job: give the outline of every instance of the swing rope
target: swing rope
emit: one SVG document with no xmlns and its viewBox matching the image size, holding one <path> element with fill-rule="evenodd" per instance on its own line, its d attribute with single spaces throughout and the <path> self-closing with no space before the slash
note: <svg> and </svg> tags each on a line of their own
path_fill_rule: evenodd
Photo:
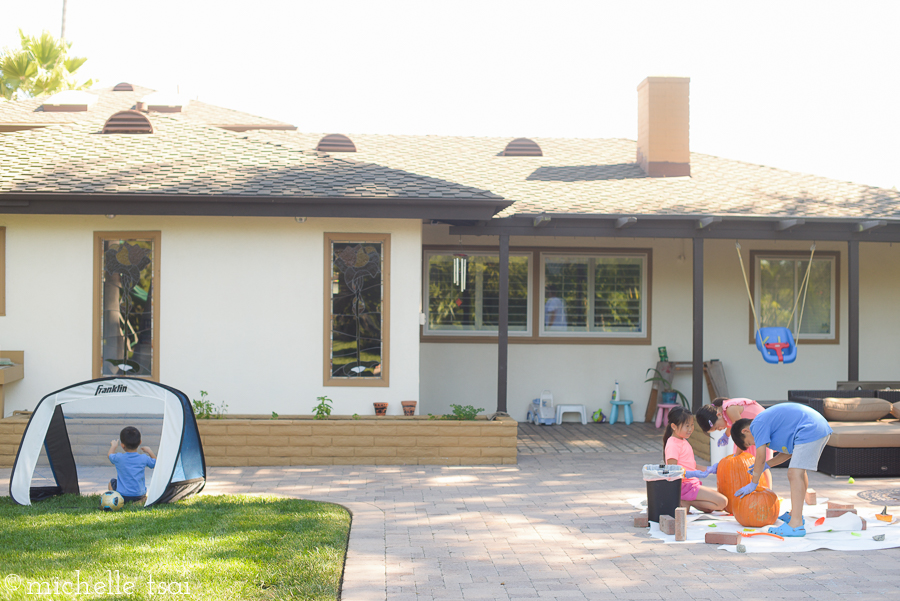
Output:
<svg viewBox="0 0 900 601">
<path fill-rule="evenodd" d="M 811 253 L 807 269 L 794 303 L 788 322 L 790 324 L 799 302 L 802 293 L 803 301 L 800 305 L 800 312 L 797 327 L 797 331 L 794 337 L 796 342 L 799 338 L 800 330 L 808 287 L 808 283 L 816 245 L 813 243 L 811 247 Z M 747 292 L 752 311 L 757 333 L 760 329 L 760 326 L 748 280 L 741 253 L 741 246 L 737 240 L 735 245 L 744 279 Z"/>
</svg>

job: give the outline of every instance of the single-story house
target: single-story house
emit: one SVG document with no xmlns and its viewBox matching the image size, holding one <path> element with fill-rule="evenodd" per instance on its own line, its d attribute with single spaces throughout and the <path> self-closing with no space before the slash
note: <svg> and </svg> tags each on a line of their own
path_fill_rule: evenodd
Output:
<svg viewBox="0 0 900 601">
<path fill-rule="evenodd" d="M 836 380 L 895 380 L 899 341 L 877 333 L 900 331 L 900 315 L 891 309 L 900 278 L 900 193 L 689 152 L 689 79 L 651 76 L 638 86 L 638 140 L 309 134 L 277 121 L 163 95 L 133 84 L 0 104 L 0 351 L 25 351 L 25 378 L 3 386 L 3 415 L 30 409 L 48 392 L 91 377 L 130 375 L 161 381 L 197 398 L 201 389 L 232 414 L 309 414 L 320 396 L 330 397 L 338 414 L 372 414 L 374 402 L 389 402 L 388 414 L 402 414 L 401 400 L 419 400 L 419 414 L 448 412 L 452 403 L 502 411 L 523 420 L 533 398 L 550 389 L 556 401 L 608 410 L 615 382 L 641 418 L 648 403 L 647 369 L 655 366 L 664 345 L 671 360 L 694 361 L 694 368 L 673 381 L 697 406 L 708 401 L 699 362 L 721 360 L 731 395 L 783 400 L 788 389 L 833 388 Z M 764 361 L 753 339 L 758 326 L 787 326 L 798 338 L 796 361 L 774 365 Z"/>
</svg>

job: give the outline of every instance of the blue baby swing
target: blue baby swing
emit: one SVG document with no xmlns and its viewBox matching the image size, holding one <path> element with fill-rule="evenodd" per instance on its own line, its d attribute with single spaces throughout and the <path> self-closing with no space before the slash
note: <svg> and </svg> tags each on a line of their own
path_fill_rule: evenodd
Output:
<svg viewBox="0 0 900 601">
<path fill-rule="evenodd" d="M 760 327 L 756 310 L 742 258 L 740 244 L 736 241 L 736 247 L 756 327 L 755 339 L 757 348 L 767 363 L 776 364 L 780 363 L 784 364 L 791 363 L 796 359 L 797 349 L 795 338 L 789 328 L 777 326 Z M 790 325 L 802 293 L 803 301 L 800 305 L 800 312 L 797 324 L 797 339 L 799 336 L 809 279 L 815 248 L 815 242 L 811 247 L 811 253 L 806 273 L 797 294 L 788 322 Z"/>
</svg>

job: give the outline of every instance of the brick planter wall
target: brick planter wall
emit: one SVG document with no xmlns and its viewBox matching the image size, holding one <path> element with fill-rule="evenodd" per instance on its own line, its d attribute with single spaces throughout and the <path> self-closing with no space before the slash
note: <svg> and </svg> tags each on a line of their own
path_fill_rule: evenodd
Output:
<svg viewBox="0 0 900 601">
<path fill-rule="evenodd" d="M 12 418 L 0 419 L 0 467 L 5 468 L 12 468 L 15 459 L 17 451 L 28 421 L 28 417 L 10 417 Z"/>
<path fill-rule="evenodd" d="M 484 418 L 473 421 L 430 420 L 426 417 L 384 417 L 364 416 L 357 420 L 342 416 L 334 416 L 326 420 L 315 420 L 308 417 L 276 420 L 227 418 L 198 420 L 201 437 L 207 464 L 211 466 L 340 465 L 448 465 L 513 464 L 517 462 L 517 422 L 510 417 L 491 421 Z"/>
</svg>

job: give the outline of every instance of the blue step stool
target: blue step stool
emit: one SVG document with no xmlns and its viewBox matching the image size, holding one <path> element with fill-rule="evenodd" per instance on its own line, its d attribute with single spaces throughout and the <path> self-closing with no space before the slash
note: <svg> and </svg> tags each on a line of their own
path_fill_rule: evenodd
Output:
<svg viewBox="0 0 900 601">
<path fill-rule="evenodd" d="M 612 407 L 609 422 L 611 424 L 615 424 L 617 420 L 619 406 L 623 407 L 624 420 L 626 425 L 630 425 L 633 421 L 632 407 L 631 409 L 632 401 L 630 400 L 620 400 L 618 401 L 611 401 Z"/>
</svg>

